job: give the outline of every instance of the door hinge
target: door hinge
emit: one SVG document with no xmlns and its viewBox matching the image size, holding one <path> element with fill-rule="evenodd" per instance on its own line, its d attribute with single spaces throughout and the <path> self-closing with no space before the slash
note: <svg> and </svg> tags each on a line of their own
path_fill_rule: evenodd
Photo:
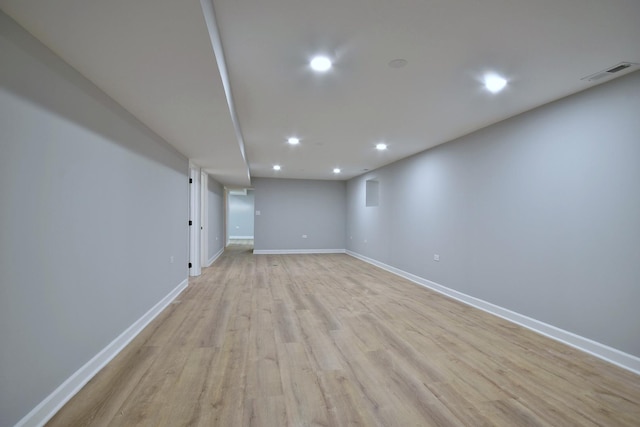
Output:
<svg viewBox="0 0 640 427">
<path fill-rule="evenodd" d="M 192 220 L 189 220 L 188 225 L 191 226 L 192 226 Z"/>
<path fill-rule="evenodd" d="M 188 264 L 188 268 L 192 268 L 192 264 L 190 261 Z"/>
</svg>

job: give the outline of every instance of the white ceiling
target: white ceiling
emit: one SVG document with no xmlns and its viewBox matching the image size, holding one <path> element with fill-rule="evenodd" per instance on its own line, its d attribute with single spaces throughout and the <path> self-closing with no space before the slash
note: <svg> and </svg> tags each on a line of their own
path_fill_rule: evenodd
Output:
<svg viewBox="0 0 640 427">
<path fill-rule="evenodd" d="M 196 163 L 204 167 L 218 179 L 230 185 L 249 185 L 247 167 L 240 150 L 206 23 L 199 0 L 0 0 L 0 7 L 36 37 L 146 125 Z"/>
<path fill-rule="evenodd" d="M 219 53 L 217 59 L 210 39 L 218 36 L 208 31 L 200 0 L 57 0 L 0 0 L 1 8 L 153 130 L 227 186 L 249 186 L 241 143 L 243 137 L 251 177 L 346 179 L 455 138 L 504 119 L 594 85 L 580 79 L 623 61 L 640 63 L 640 1 L 636 0 L 251 0 L 213 0 L 226 66 Z M 482 88 L 480 80 L 485 71 L 502 72 L 510 82 L 506 90 L 494 96 Z M 307 63 L 315 52 L 334 57 L 335 67 L 322 76 L 311 71 Z M 229 110 L 224 84 L 227 71 L 236 111 Z M 389 68 L 389 61 L 399 58 L 409 61 L 405 68 Z M 386 142 L 390 149 L 379 153 L 372 147 L 379 142 Z M 298 147 L 285 144 L 290 135 L 302 139 Z M 332 173 L 333 167 L 343 168 L 340 176 Z M 283 165 L 279 173 L 272 170 L 273 164 Z"/>
</svg>

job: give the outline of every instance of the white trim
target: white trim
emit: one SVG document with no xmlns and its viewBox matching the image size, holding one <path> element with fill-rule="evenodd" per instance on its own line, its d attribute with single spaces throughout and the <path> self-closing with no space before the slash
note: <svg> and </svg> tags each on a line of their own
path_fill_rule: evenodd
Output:
<svg viewBox="0 0 640 427">
<path fill-rule="evenodd" d="M 346 249 L 296 249 L 292 250 L 253 250 L 253 254 L 259 255 L 260 254 L 342 254 L 346 253 Z"/>
<path fill-rule="evenodd" d="M 207 263 L 208 257 L 208 253 L 207 236 L 209 224 L 208 221 L 208 200 L 209 196 L 208 191 L 208 176 L 201 168 L 200 181 L 200 225 L 199 229 L 200 233 L 199 240 L 200 238 L 200 263 L 202 267 Z"/>
<path fill-rule="evenodd" d="M 254 236 L 231 236 L 230 235 L 229 240 L 234 240 L 234 239 L 238 240 L 243 239 L 245 240 L 250 239 L 254 239 Z"/>
<path fill-rule="evenodd" d="M 188 278 L 182 282 L 166 296 L 104 348 L 83 366 L 73 374 L 17 423 L 14 427 L 41 427 L 55 415 L 57 411 L 75 395 L 89 381 L 122 350 L 159 314 L 188 286 Z"/>
<path fill-rule="evenodd" d="M 211 43 L 225 93 L 230 116 L 233 124 L 238 144 L 245 168 L 246 179 L 244 180 L 247 185 L 251 185 L 251 176 L 246 154 L 244 140 L 236 110 L 226 63 L 226 61 L 219 30 L 216 19 L 213 0 L 200 0 L 201 6 L 211 42 Z"/>
<path fill-rule="evenodd" d="M 632 372 L 640 376 L 640 358 L 608 346 L 540 321 L 477 298 L 446 287 L 437 283 L 420 277 L 346 249 L 346 254 L 381 268 L 423 286 L 464 303 L 524 327 L 545 336 L 580 350 Z"/>
<path fill-rule="evenodd" d="M 190 202 L 189 219 L 193 222 L 189 229 L 189 261 L 193 265 L 189 270 L 189 275 L 194 277 L 201 275 L 201 260 L 200 253 L 201 245 L 200 240 L 201 236 L 200 229 L 200 207 L 201 195 L 200 188 L 201 168 L 191 163 L 189 176 L 192 180 L 192 184 L 190 184 L 189 191 Z"/>
<path fill-rule="evenodd" d="M 210 259 L 208 261 L 205 267 L 209 267 L 221 256 L 224 251 L 224 248 L 222 248 Z"/>
</svg>

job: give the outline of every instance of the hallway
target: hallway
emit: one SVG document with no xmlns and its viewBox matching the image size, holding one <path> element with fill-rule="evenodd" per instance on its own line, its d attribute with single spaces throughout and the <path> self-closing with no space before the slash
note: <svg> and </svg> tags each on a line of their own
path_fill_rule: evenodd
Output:
<svg viewBox="0 0 640 427">
<path fill-rule="evenodd" d="M 431 426 L 530 425 L 543 426 L 582 425 L 633 426 L 640 417 L 640 383 L 637 376 L 503 320 L 447 298 L 346 255 L 252 255 L 248 245 L 233 245 L 159 316 L 49 422 L 49 426 L 310 426 Z"/>
</svg>

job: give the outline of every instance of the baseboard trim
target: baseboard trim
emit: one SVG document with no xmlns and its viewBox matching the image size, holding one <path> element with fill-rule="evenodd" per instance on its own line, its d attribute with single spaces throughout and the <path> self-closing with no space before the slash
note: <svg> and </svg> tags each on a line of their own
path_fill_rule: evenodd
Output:
<svg viewBox="0 0 640 427">
<path fill-rule="evenodd" d="M 342 254 L 346 253 L 346 249 L 297 249 L 293 250 L 253 250 L 253 254 L 259 255 L 262 254 Z"/>
<path fill-rule="evenodd" d="M 209 267 L 221 256 L 224 251 L 224 248 L 222 248 L 211 258 L 207 261 L 207 265 L 204 267 Z"/>
<path fill-rule="evenodd" d="M 241 240 L 254 239 L 254 236 L 231 236 L 227 239 L 232 240 Z"/>
<path fill-rule="evenodd" d="M 16 424 L 15 427 L 41 427 L 55 415 L 71 398 L 127 345 L 188 286 L 188 279 L 187 278 L 146 313 L 123 332 L 88 362 L 72 375 Z"/>
<path fill-rule="evenodd" d="M 592 340 L 518 313 L 469 295 L 460 292 L 423 278 L 346 249 L 345 253 L 351 256 L 395 274 L 406 279 L 464 303 L 524 327 L 545 336 L 570 346 L 625 369 L 640 375 L 640 358 Z"/>
</svg>

